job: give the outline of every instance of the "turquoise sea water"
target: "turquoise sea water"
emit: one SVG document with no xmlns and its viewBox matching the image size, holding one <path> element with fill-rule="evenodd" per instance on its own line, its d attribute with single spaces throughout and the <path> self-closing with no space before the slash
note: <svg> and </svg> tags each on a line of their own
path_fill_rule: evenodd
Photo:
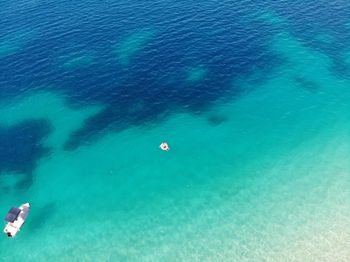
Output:
<svg viewBox="0 0 350 262">
<path fill-rule="evenodd" d="M 138 1 L 131 3 L 120 1 L 73 3 L 44 3 L 40 1 L 5 2 L 1 17 L 5 18 L 0 41 L 0 125 L 0 214 L 5 214 L 10 207 L 29 201 L 32 207 L 27 223 L 15 239 L 0 238 L 0 261 L 267 261 L 350 261 L 350 84 L 349 71 L 350 63 L 348 3 L 274 1 L 258 5 L 252 1 L 224 2 L 209 1 L 202 4 Z M 166 140 L 172 149 L 164 153 L 157 146 Z M 26 22 L 15 23 L 21 14 Z"/>
</svg>

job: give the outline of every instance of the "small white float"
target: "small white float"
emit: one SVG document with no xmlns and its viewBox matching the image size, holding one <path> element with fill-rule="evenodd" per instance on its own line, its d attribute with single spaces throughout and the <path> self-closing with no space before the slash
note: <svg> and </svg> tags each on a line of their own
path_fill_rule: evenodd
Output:
<svg viewBox="0 0 350 262">
<path fill-rule="evenodd" d="M 23 225 L 29 213 L 30 206 L 29 203 L 25 203 L 18 208 L 16 207 L 12 207 L 9 211 L 5 218 L 5 220 L 7 223 L 4 229 L 4 233 L 9 237 L 14 237 L 18 232 Z"/>
<path fill-rule="evenodd" d="M 169 145 L 165 142 L 162 142 L 160 145 L 160 149 L 164 151 L 169 151 L 170 149 Z"/>
</svg>

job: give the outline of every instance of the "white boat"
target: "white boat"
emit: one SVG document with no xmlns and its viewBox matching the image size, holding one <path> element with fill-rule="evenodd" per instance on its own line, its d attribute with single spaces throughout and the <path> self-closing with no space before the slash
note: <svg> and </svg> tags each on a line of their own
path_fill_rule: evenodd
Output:
<svg viewBox="0 0 350 262">
<path fill-rule="evenodd" d="M 27 217 L 29 213 L 30 207 L 29 203 L 25 203 L 19 207 L 12 207 L 9 211 L 5 218 L 5 220 L 7 223 L 4 229 L 4 233 L 9 237 L 14 237 L 18 232 L 25 222 Z"/>
</svg>

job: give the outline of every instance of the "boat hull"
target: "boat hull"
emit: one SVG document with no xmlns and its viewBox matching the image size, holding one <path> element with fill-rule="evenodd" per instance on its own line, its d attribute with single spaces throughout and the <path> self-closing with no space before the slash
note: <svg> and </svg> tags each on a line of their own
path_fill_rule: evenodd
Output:
<svg viewBox="0 0 350 262">
<path fill-rule="evenodd" d="M 17 233 L 18 233 L 25 222 L 27 217 L 29 213 L 30 207 L 29 203 L 22 204 L 19 208 L 21 211 L 18 215 L 16 219 L 12 222 L 8 222 L 6 225 L 4 229 L 4 233 L 7 234 L 8 237 L 15 237 Z"/>
</svg>

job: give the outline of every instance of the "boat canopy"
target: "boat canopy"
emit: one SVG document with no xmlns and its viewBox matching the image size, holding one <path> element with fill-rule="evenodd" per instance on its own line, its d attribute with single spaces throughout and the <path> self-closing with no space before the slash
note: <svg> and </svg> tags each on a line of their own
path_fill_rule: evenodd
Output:
<svg viewBox="0 0 350 262">
<path fill-rule="evenodd" d="M 11 222 L 14 222 L 16 220 L 21 211 L 22 210 L 16 207 L 12 207 L 9 211 L 5 218 L 5 221 L 13 223 Z"/>
</svg>

